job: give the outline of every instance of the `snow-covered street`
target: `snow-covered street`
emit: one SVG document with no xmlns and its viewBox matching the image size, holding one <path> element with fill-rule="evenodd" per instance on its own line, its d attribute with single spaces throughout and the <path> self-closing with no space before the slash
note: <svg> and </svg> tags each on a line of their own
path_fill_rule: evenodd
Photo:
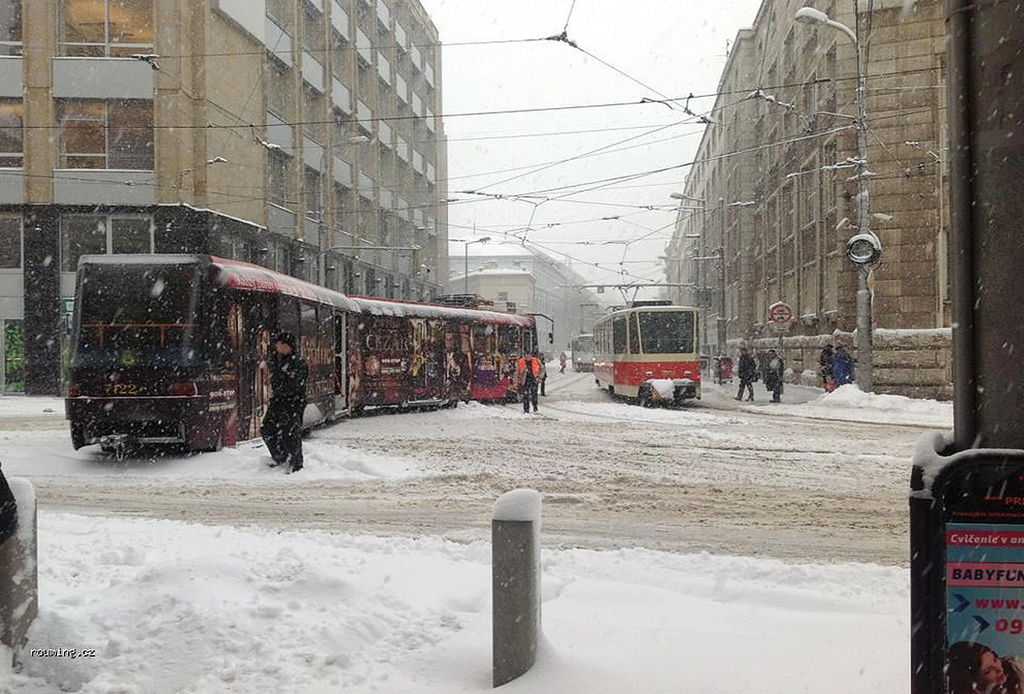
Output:
<svg viewBox="0 0 1024 694">
<path fill-rule="evenodd" d="M 523 486 L 543 492 L 544 648 L 536 669 L 504 688 L 519 692 L 806 691 L 901 692 L 908 688 L 907 487 L 913 443 L 926 431 L 951 427 L 950 404 L 862 394 L 851 386 L 824 397 L 819 389 L 788 386 L 782 404 L 735 402 L 732 386 L 706 386 L 703 403 L 677 410 L 645 409 L 609 399 L 587 374 L 552 374 L 538 415 L 525 415 L 519 406 L 460 405 L 457 409 L 362 417 L 318 429 L 305 441 L 306 469 L 293 476 L 264 466 L 265 451 L 254 443 L 195 457 L 115 460 L 93 447 L 72 451 L 59 399 L 0 398 L 3 471 L 33 481 L 40 504 L 40 614 L 31 634 L 30 648 L 95 648 L 96 658 L 29 658 L 25 672 L 8 676 L 13 692 L 329 691 L 464 692 L 490 689 L 490 507 L 501 493 Z"/>
</svg>

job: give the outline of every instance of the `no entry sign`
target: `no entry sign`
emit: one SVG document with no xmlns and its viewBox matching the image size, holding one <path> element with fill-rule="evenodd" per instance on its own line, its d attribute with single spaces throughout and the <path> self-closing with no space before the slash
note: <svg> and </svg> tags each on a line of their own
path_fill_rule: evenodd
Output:
<svg viewBox="0 0 1024 694">
<path fill-rule="evenodd" d="M 779 324 L 782 323 L 787 323 L 793 319 L 793 311 L 791 306 L 784 302 L 780 301 L 773 304 L 768 308 L 769 320 L 773 323 Z"/>
</svg>

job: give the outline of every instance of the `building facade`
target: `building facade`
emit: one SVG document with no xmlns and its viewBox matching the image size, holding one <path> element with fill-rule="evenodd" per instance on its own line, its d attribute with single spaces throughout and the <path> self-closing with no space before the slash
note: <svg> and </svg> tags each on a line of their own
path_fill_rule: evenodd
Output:
<svg viewBox="0 0 1024 694">
<path fill-rule="evenodd" d="M 0 0 L 0 338 L 5 356 L 0 381 L 1 392 L 59 394 L 77 259 L 85 253 L 196 252 L 246 260 L 350 293 L 422 300 L 441 293 L 436 278 L 446 259 L 445 144 L 441 118 L 441 57 L 437 30 L 416 0 L 62 0 L 52 3 Z"/>
<path fill-rule="evenodd" d="M 590 290 L 582 288 L 587 282 L 570 267 L 520 244 L 460 244 L 453 241 L 450 250 L 449 294 L 473 294 L 494 302 L 496 306 L 514 308 L 516 312 L 538 314 L 537 326 L 543 349 L 556 355 L 566 348 L 573 336 L 590 331 L 596 318 L 603 314 L 604 309 Z M 550 331 L 553 342 L 549 343 L 543 338 Z"/>
<path fill-rule="evenodd" d="M 857 46 L 866 80 L 866 172 L 871 229 L 882 242 L 883 256 L 871 275 L 874 327 L 897 330 L 942 328 L 950 325 L 945 97 L 945 27 L 941 2 L 922 0 L 906 7 L 902 0 L 879 0 L 858 5 L 821 0 L 814 7 L 855 32 L 857 43 L 837 28 L 801 24 L 793 18 L 805 3 L 795 0 L 763 0 L 753 27 L 738 33 L 722 75 L 717 99 L 684 190 L 673 194 L 679 205 L 675 231 L 665 257 L 668 280 L 685 285 L 673 291 L 673 299 L 705 308 L 708 323 L 703 340 L 706 353 L 725 353 L 727 342 L 771 337 L 767 308 L 780 300 L 792 306 L 795 317 L 788 330 L 794 337 L 853 332 L 857 323 L 857 269 L 845 257 L 846 241 L 858 231 Z"/>
</svg>

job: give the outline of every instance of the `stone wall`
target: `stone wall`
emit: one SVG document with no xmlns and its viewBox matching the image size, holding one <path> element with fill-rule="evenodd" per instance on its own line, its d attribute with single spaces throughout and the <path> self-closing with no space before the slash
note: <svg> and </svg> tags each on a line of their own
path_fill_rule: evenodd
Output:
<svg viewBox="0 0 1024 694">
<path fill-rule="evenodd" d="M 900 330 L 875 329 L 873 342 L 874 391 L 878 393 L 895 394 L 911 397 L 947 400 L 952 398 L 952 359 L 951 328 Z M 821 386 L 818 357 L 824 345 L 842 343 L 856 359 L 856 333 L 836 330 L 832 334 L 776 337 L 741 341 L 729 341 L 730 353 L 737 353 L 741 345 L 757 351 L 772 349 L 781 350 L 786 361 L 788 382 Z"/>
</svg>

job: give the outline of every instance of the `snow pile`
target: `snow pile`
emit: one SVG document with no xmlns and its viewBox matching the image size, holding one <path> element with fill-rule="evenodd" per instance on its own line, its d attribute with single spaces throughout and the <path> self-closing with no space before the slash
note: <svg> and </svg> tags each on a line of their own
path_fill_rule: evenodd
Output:
<svg viewBox="0 0 1024 694">
<path fill-rule="evenodd" d="M 128 692 L 388 692 L 425 694 L 491 691 L 490 546 L 484 542 L 461 544 L 434 538 L 402 539 L 190 525 L 173 521 L 109 519 L 45 512 L 40 514 L 40 614 L 30 633 L 29 649 L 76 649 L 76 658 L 28 656 L 25 670 L 15 675 L 0 663 L 0 678 L 13 694 Z M 908 690 L 908 579 L 906 569 L 857 564 L 819 565 L 701 554 L 677 555 L 642 549 L 609 551 L 543 550 L 544 646 L 534 669 L 503 688 L 515 693 L 607 694 L 629 691 L 790 692 L 795 682 L 806 691 L 898 693 Z"/>
</svg>

